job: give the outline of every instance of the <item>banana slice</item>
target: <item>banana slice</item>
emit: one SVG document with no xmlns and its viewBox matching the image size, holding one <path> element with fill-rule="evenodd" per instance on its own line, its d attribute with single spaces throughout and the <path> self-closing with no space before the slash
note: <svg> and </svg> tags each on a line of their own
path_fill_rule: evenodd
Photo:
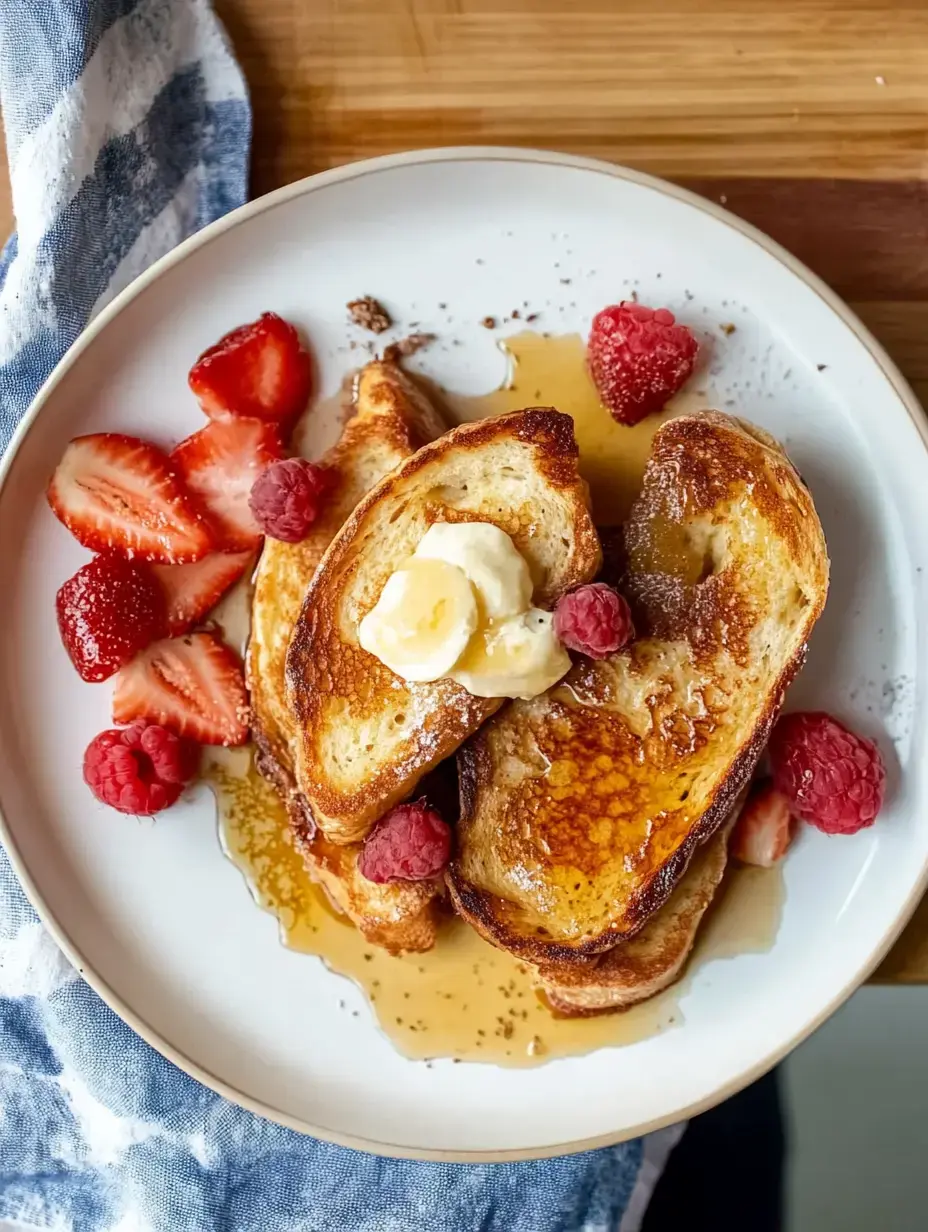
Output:
<svg viewBox="0 0 928 1232">
<path fill-rule="evenodd" d="M 479 522 L 435 523 L 428 529 L 416 548 L 414 557 L 442 560 L 459 567 L 472 583 L 483 605 L 485 618 L 490 621 L 497 621 L 525 612 L 531 603 L 533 587 L 527 563 L 507 534 L 494 524 Z"/>
<path fill-rule="evenodd" d="M 531 607 L 528 611 L 490 626 L 472 640 L 469 649 L 449 676 L 475 696 L 530 699 L 545 691 L 558 681 L 571 667 L 570 657 L 554 633 L 553 614 Z"/>
<path fill-rule="evenodd" d="M 407 681 L 430 682 L 448 675 L 465 651 L 478 624 L 478 606 L 473 586 L 462 569 L 444 560 L 414 556 L 388 579 L 375 606 L 359 623 L 359 642 L 362 647 Z"/>
</svg>

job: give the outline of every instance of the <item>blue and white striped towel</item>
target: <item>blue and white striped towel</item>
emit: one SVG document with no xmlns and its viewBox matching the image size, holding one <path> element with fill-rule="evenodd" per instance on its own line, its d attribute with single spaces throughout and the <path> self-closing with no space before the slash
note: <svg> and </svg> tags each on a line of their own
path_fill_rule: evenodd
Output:
<svg viewBox="0 0 928 1232">
<path fill-rule="evenodd" d="M 78 1232 L 249 1232 L 263 1230 L 498 1232 L 634 1232 L 674 1135 L 668 1133 L 600 1152 L 547 1162 L 465 1167 L 387 1161 L 318 1143 L 255 1117 L 215 1095 L 156 1054 L 106 1007 L 65 960 L 37 920 L 0 848 L 0 1228 L 74 1229 Z M 93 314 L 146 267 L 186 236 L 245 200 L 251 123 L 245 83 L 207 0 L 6 0 L 0 7 L 0 88 L 18 230 L 0 258 L 0 445 L 4 445 L 41 383 Z"/>
</svg>

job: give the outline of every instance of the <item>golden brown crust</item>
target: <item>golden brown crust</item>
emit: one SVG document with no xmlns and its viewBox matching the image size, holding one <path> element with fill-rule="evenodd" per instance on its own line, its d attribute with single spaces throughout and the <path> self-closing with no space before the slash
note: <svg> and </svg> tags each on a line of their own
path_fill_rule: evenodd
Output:
<svg viewBox="0 0 928 1232">
<path fill-rule="evenodd" d="M 446 429 L 424 393 L 398 366 L 375 360 L 364 367 L 356 378 L 353 399 L 354 412 L 338 441 L 320 461 L 336 474 L 332 494 L 305 540 L 294 545 L 267 537 L 257 566 L 252 607 L 252 630 L 246 660 L 246 673 L 254 714 L 267 749 L 279 763 L 292 772 L 290 745 L 295 723 L 286 700 L 284 672 L 287 647 L 309 584 L 330 543 L 357 504 L 382 476 Z"/>
<path fill-rule="evenodd" d="M 570 418 L 550 409 L 532 409 L 458 427 L 424 448 L 383 480 L 355 509 L 327 552 L 308 591 L 291 641 L 286 670 L 288 700 L 302 733 L 297 750 L 297 778 L 320 824 L 334 841 L 357 841 L 388 808 L 408 796 L 422 775 L 452 752 L 503 704 L 500 699 L 479 699 L 451 680 L 415 685 L 401 680 L 357 643 L 357 627 L 398 562 L 383 551 L 383 544 L 395 527 L 408 555 L 427 526 L 436 521 L 490 520 L 509 533 L 531 565 L 538 561 L 539 519 L 545 527 L 539 493 L 566 519 L 555 566 L 535 569 L 535 603 L 550 607 L 565 589 L 593 577 L 600 563 L 599 543 L 588 509 L 588 495 L 577 471 L 577 448 Z M 511 455 L 510 480 L 500 473 L 482 474 L 494 451 L 504 460 Z M 529 501 L 521 468 L 533 478 L 535 499 Z M 341 733 L 345 748 L 335 748 L 334 731 Z M 509 490 L 520 494 L 521 504 L 509 498 Z"/>
<path fill-rule="evenodd" d="M 458 753 L 462 808 L 457 855 L 447 878 L 456 908 L 490 941 L 531 961 L 575 961 L 607 950 L 636 934 L 667 900 L 697 850 L 725 819 L 760 755 L 789 684 L 804 661 L 806 641 L 825 601 L 828 567 L 824 541 L 809 493 L 777 445 L 738 421 L 713 412 L 669 421 L 657 431 L 642 490 L 626 528 L 624 591 L 632 601 L 638 637 L 629 649 L 598 663 L 583 659 L 545 698 L 510 704 Z"/>
<path fill-rule="evenodd" d="M 260 730 L 263 743 L 278 762 L 289 768 L 291 764 L 289 743 L 293 723 L 286 702 L 284 686 L 284 665 L 289 636 L 284 630 L 292 630 L 307 586 L 325 550 L 324 537 L 334 517 L 326 512 L 308 539 L 301 543 L 290 544 L 268 538 L 263 548 L 256 575 L 252 607 L 253 629 L 246 656 L 246 680 L 250 694 L 253 717 L 252 727 Z M 259 622 L 268 625 L 268 637 L 262 640 Z"/>
<path fill-rule="evenodd" d="M 296 843 L 311 878 L 325 889 L 335 908 L 345 914 L 371 944 L 378 945 L 392 954 L 427 951 L 434 946 L 442 913 L 444 894 L 440 879 L 412 882 L 396 882 L 380 885 L 370 882 L 361 874 L 358 865 L 362 844 L 337 845 L 330 843 L 316 825 L 304 796 L 297 789 L 292 776 L 274 756 L 259 728 L 253 734 L 257 750 L 255 761 L 256 768 L 275 788 L 284 802 Z"/>
<path fill-rule="evenodd" d="M 624 928 L 612 923 L 602 934 L 571 945 L 562 945 L 543 934 L 523 933 L 514 929 L 507 914 L 505 901 L 468 884 L 455 864 L 445 874 L 454 906 L 488 941 L 535 964 L 566 964 L 612 951 L 618 942 L 633 940 L 668 901 L 698 848 L 713 836 L 732 811 L 748 783 L 777 716 L 788 679 L 775 694 L 780 700 L 766 709 L 749 744 L 742 751 L 717 789 L 713 802 L 666 861 L 647 874 L 639 888 L 630 895 L 623 914 Z M 481 784 L 495 771 L 484 750 L 479 750 L 479 737 L 458 751 L 461 810 L 459 833 L 464 833 L 474 816 Z M 579 810 L 571 817 L 576 828 L 588 827 L 589 813 Z M 579 860 L 571 865 L 595 877 L 597 870 L 592 863 L 585 870 Z M 567 845 L 575 857 L 577 840 L 567 835 Z M 783 675 L 791 681 L 799 665 Z M 506 840 L 503 834 L 495 836 L 501 844 Z M 547 755 L 547 745 L 541 744 L 542 751 Z M 572 806 L 577 798 L 570 796 Z"/>
<path fill-rule="evenodd" d="M 809 556 L 809 524 L 818 525 L 811 497 L 783 451 L 769 435 L 743 421 L 712 411 L 668 421 L 657 435 L 640 496 L 623 531 L 627 565 L 625 591 L 639 620 L 645 622 L 651 636 L 669 640 L 687 638 L 697 660 L 711 662 L 723 646 L 740 666 L 746 666 L 750 655 L 749 638 L 756 625 L 755 590 L 749 577 L 736 576 L 734 571 L 751 569 L 754 559 L 729 561 L 719 570 L 720 536 L 712 533 L 712 522 L 732 506 L 732 493 L 745 493 L 744 503 L 764 534 L 782 543 L 786 557 L 812 577 L 820 570 Z M 703 522 L 710 529 L 694 544 L 692 527 Z"/>
<path fill-rule="evenodd" d="M 309 805 L 295 786 L 291 748 L 296 726 L 286 701 L 284 675 L 286 651 L 307 588 L 331 540 L 364 494 L 388 471 L 445 428 L 422 391 L 397 366 L 377 360 L 361 370 L 355 383 L 353 415 L 338 442 L 321 461 L 337 473 L 332 496 L 306 540 L 294 545 L 267 538 L 257 570 L 252 609 L 252 630 L 246 662 L 253 713 L 252 734 L 258 750 L 255 766 L 282 796 L 310 877 L 324 886 L 336 907 L 348 915 L 365 937 L 393 953 L 428 950 L 434 944 L 443 890 L 436 882 L 400 883 L 378 886 L 361 877 L 357 867 L 358 845 L 333 848 L 316 829 Z"/>
<path fill-rule="evenodd" d="M 602 955 L 561 964 L 547 960 L 536 968 L 538 986 L 553 1009 L 564 1016 L 587 1016 L 620 1011 L 652 997 L 678 980 L 683 973 L 704 917 L 715 897 L 727 866 L 729 825 L 725 825 L 697 851 L 689 867 L 667 902 L 635 937 L 614 947 Z"/>
</svg>

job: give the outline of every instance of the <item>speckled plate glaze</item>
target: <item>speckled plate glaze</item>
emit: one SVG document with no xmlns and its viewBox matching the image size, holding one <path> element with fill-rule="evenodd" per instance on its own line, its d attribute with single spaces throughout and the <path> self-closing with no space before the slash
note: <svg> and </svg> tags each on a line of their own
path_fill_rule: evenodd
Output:
<svg viewBox="0 0 928 1232">
<path fill-rule="evenodd" d="M 322 1137 L 390 1154 L 466 1159 L 540 1156 L 614 1142 L 705 1108 L 770 1067 L 839 1005 L 883 955 L 919 898 L 928 868 L 928 766 L 924 629 L 928 459 L 921 412 L 897 370 L 846 307 L 787 253 L 714 205 L 625 169 L 546 153 L 466 149 L 411 154 L 350 166 L 304 181 L 247 206 L 178 248 L 101 314 L 49 379 L 6 458 L 0 495 L 0 591 L 4 595 L 5 633 L 0 650 L 0 794 L 4 840 L 34 903 L 66 952 L 114 1009 L 166 1056 L 214 1088 L 260 1113 Z M 500 381 L 504 361 L 480 319 L 530 303 L 542 330 L 584 329 L 595 309 L 632 291 L 720 339 L 706 380 L 716 405 L 752 419 L 784 440 L 815 495 L 834 563 L 831 596 L 791 702 L 828 708 L 879 740 L 889 763 L 889 803 L 876 828 L 845 841 L 804 830 L 786 864 L 786 909 L 773 949 L 701 966 L 682 999 L 683 1025 L 643 1042 L 526 1070 L 406 1061 L 377 1033 L 359 992 L 277 942 L 275 920 L 255 907 L 237 870 L 219 853 L 213 800 L 205 788 L 155 824 L 126 822 L 96 804 L 80 783 L 81 750 L 108 721 L 109 688 L 84 686 L 68 664 L 55 629 L 53 593 L 86 556 L 44 506 L 43 487 L 69 437 L 111 428 L 174 441 L 200 421 L 185 384 L 191 359 L 228 329 L 270 307 L 302 325 L 315 345 L 327 391 L 356 360 L 342 305 L 364 292 L 383 297 L 403 325 L 437 332 L 440 342 L 416 361 L 448 387 L 477 391 Z"/>
</svg>

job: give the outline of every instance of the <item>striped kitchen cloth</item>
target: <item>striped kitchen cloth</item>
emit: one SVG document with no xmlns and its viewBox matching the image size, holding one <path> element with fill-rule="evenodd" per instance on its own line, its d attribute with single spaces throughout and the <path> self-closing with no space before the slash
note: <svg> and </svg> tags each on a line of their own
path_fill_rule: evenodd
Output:
<svg viewBox="0 0 928 1232">
<path fill-rule="evenodd" d="M 672 1132 L 611 1149 L 547 1162 L 472 1167 L 387 1161 L 313 1141 L 231 1105 L 164 1060 L 118 1019 L 68 964 L 34 914 L 0 848 L 0 1228 L 74 1229 L 78 1232 L 285 1232 L 422 1232 L 491 1232 L 634 1232 L 673 1138 Z M 0 91 L 18 230 L 0 257 L 0 446 L 4 446 L 41 383 L 94 314 L 156 258 L 245 199 L 251 123 L 245 83 L 207 0 L 0 0 Z"/>
</svg>

